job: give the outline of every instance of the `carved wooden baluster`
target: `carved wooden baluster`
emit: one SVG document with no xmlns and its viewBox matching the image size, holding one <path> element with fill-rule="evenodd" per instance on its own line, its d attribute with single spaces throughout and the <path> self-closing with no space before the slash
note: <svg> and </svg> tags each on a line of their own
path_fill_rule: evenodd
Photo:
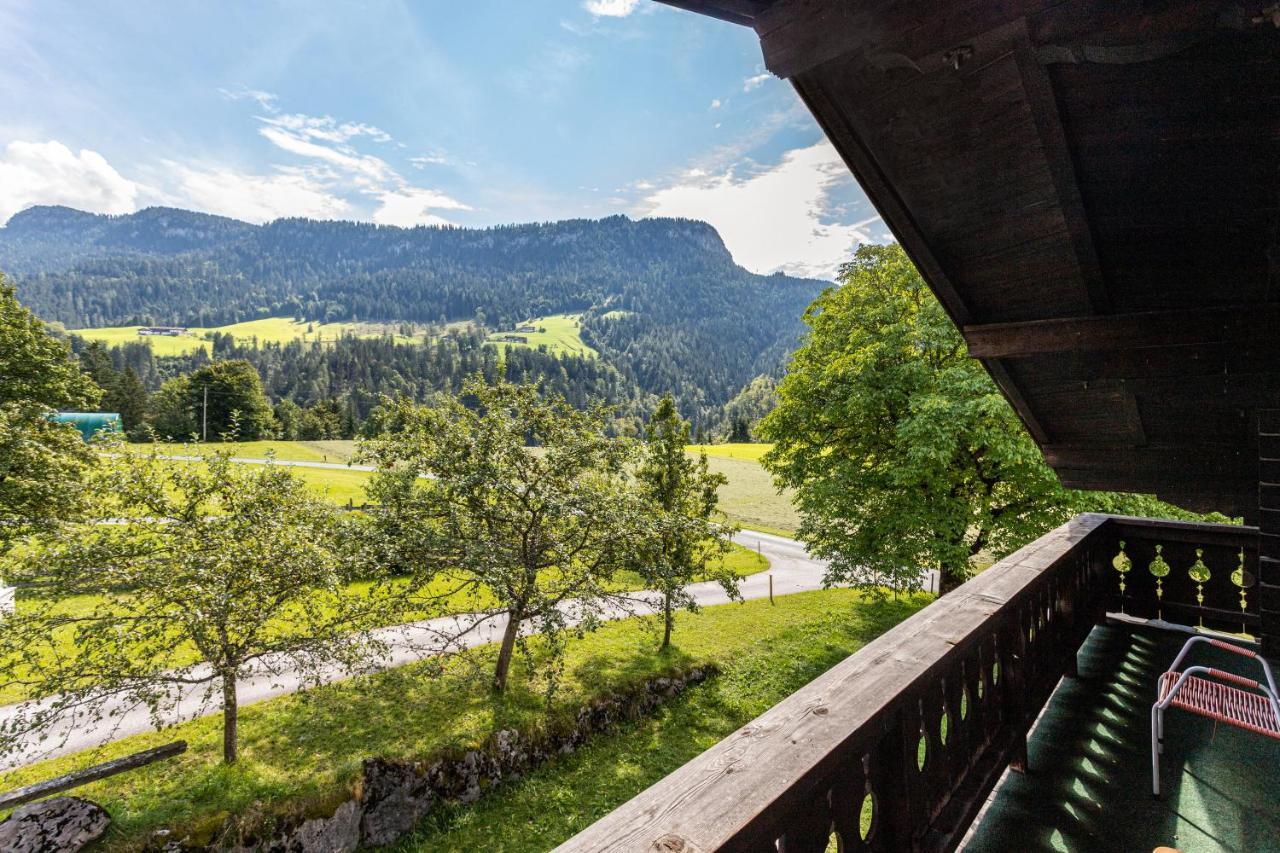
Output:
<svg viewBox="0 0 1280 853">
<path fill-rule="evenodd" d="M 858 810 L 856 814 L 858 847 L 862 848 L 875 842 L 877 826 L 877 815 L 876 798 L 872 783 L 871 764 L 870 754 L 865 754 L 862 759 L 863 777 L 863 795 L 858 805 Z"/>
<path fill-rule="evenodd" d="M 1196 560 L 1189 569 L 1188 573 L 1191 579 L 1196 582 L 1196 600 L 1200 609 L 1199 622 L 1199 627 L 1204 629 L 1203 611 L 1204 603 L 1203 586 L 1211 577 L 1211 573 L 1203 560 L 1203 548 L 1196 548 Z"/>
<path fill-rule="evenodd" d="M 1162 598 L 1163 594 L 1162 579 L 1169 574 L 1170 568 L 1162 555 L 1162 545 L 1158 544 L 1155 547 L 1155 556 L 1148 567 L 1150 574 L 1156 578 L 1157 610 L 1157 619 L 1162 621 Z"/>
<path fill-rule="evenodd" d="M 1242 547 L 1239 552 L 1239 561 L 1238 566 L 1232 573 L 1230 577 L 1232 583 L 1240 589 L 1240 606 L 1242 617 L 1241 635 L 1249 636 L 1247 629 L 1247 621 L 1243 618 L 1247 613 L 1247 595 L 1246 590 L 1251 583 L 1245 568 L 1245 556 L 1244 551 Z"/>
<path fill-rule="evenodd" d="M 1126 576 L 1132 566 L 1132 562 L 1125 550 L 1126 543 L 1123 539 L 1119 543 L 1119 550 L 1112 561 L 1112 565 L 1119 574 L 1119 591 L 1121 610 L 1121 614 L 1125 613 L 1125 606 Z"/>
</svg>

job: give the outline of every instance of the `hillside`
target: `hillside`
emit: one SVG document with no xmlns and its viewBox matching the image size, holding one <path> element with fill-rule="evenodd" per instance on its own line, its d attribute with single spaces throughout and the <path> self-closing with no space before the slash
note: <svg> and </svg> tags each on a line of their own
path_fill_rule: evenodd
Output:
<svg viewBox="0 0 1280 853">
<path fill-rule="evenodd" d="M 819 281 L 753 274 L 736 265 L 714 228 L 689 220 L 608 218 L 473 229 L 425 227 L 409 229 L 358 223 L 289 219 L 258 226 L 194 212 L 156 208 L 114 218 L 54 207 L 35 207 L 14 216 L 0 232 L 0 267 L 16 279 L 20 297 L 43 317 L 73 327 L 168 324 L 210 327 L 269 317 L 292 317 L 315 322 L 398 321 L 430 324 L 475 318 L 494 330 L 511 330 L 530 318 L 580 313 L 582 340 L 646 393 L 675 392 L 686 410 L 723 404 L 756 375 L 774 370 L 797 341 L 800 314 L 825 285 Z"/>
</svg>

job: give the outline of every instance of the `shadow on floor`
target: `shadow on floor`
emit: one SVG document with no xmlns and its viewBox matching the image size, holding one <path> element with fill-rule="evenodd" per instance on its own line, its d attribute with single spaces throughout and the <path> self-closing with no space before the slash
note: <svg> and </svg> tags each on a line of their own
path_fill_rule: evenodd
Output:
<svg viewBox="0 0 1280 853">
<path fill-rule="evenodd" d="M 1163 799 L 1156 801 L 1151 794 L 1149 717 L 1158 677 L 1173 660 L 1187 635 L 1110 626 L 1096 627 L 1079 653 L 1079 678 L 1063 680 L 1029 741 L 1030 773 L 1006 773 L 964 850 L 968 853 L 991 851 L 1092 851 L 1148 853 L 1162 844 L 1187 853 L 1266 853 L 1280 850 L 1280 742 L 1174 709 L 1166 714 L 1166 742 L 1161 764 Z M 1260 678 L 1257 663 L 1199 644 L 1190 661 Z"/>
</svg>

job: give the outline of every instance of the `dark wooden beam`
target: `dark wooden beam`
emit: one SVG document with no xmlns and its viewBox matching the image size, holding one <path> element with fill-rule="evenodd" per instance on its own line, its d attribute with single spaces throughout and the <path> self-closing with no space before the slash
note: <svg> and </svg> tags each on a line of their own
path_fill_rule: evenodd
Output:
<svg viewBox="0 0 1280 853">
<path fill-rule="evenodd" d="M 1280 319 L 1280 306 L 1273 304 L 1253 304 L 1200 309 L 1097 316 L 964 326 L 963 331 L 971 356 L 978 358 L 1016 358 L 1054 353 L 1118 351 L 1149 347 L 1166 347 L 1276 338 L 1276 324 Z"/>
<path fill-rule="evenodd" d="M 1024 29 L 1015 56 L 1023 83 L 1023 89 L 1041 140 L 1043 155 L 1050 168 L 1058 198 L 1059 208 L 1072 239 L 1081 278 L 1089 297 L 1094 313 L 1103 314 L 1110 312 L 1110 303 L 1066 137 L 1049 75 L 1037 59 L 1035 48 Z"/>
<path fill-rule="evenodd" d="M 753 26 L 757 12 L 769 5 L 770 0 L 656 0 L 660 3 L 744 26 Z"/>
</svg>

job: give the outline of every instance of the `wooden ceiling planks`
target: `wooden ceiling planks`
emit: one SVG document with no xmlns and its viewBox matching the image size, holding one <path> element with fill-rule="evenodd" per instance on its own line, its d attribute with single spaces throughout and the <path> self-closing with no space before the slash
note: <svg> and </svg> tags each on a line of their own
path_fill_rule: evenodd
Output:
<svg viewBox="0 0 1280 853">
<path fill-rule="evenodd" d="M 1280 211 L 1280 31 L 1263 12 L 1271 0 L 985 0 L 781 0 L 753 3 L 667 0 L 698 12 L 713 7 L 756 29 L 768 69 L 790 79 L 1007 397 L 1067 485 L 1153 492 L 1185 505 L 1253 516 L 1256 512 L 1257 409 L 1280 408 Z"/>
</svg>

